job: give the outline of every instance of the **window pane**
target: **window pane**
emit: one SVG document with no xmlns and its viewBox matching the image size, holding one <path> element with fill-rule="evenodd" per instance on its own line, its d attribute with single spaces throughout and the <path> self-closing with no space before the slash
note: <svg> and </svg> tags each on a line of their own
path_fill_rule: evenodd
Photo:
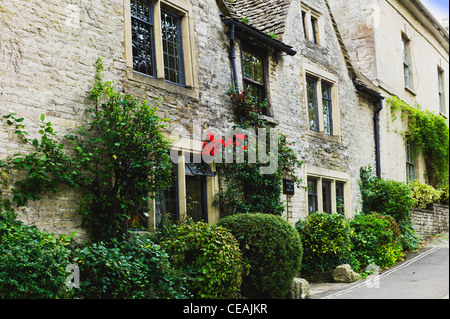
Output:
<svg viewBox="0 0 450 319">
<path fill-rule="evenodd" d="M 438 71 L 438 85 L 439 103 L 439 108 L 440 112 L 444 114 L 445 112 L 444 102 L 443 85 L 443 71 L 439 70 Z"/>
<path fill-rule="evenodd" d="M 318 131 L 319 127 L 318 125 L 317 104 L 317 94 L 316 89 L 317 81 L 310 78 L 306 78 L 307 89 L 308 109 L 309 121 L 310 129 Z"/>
<path fill-rule="evenodd" d="M 302 23 L 304 35 L 305 39 L 308 39 L 306 28 L 306 12 L 302 11 Z"/>
<path fill-rule="evenodd" d="M 403 46 L 403 56 L 404 74 L 405 86 L 412 88 L 411 87 L 411 78 L 410 59 L 410 41 L 402 36 Z"/>
<path fill-rule="evenodd" d="M 308 187 L 308 211 L 309 213 L 313 213 L 318 211 L 317 204 L 317 180 L 315 179 L 308 179 L 307 183 Z"/>
<path fill-rule="evenodd" d="M 322 195 L 323 211 L 326 213 L 331 214 L 331 182 L 329 181 L 322 181 Z"/>
<path fill-rule="evenodd" d="M 336 182 L 336 209 L 338 214 L 344 215 L 345 210 L 344 201 L 344 183 L 338 182 Z"/>
<path fill-rule="evenodd" d="M 187 215 L 192 218 L 195 222 L 206 221 L 206 212 L 205 201 L 206 197 L 205 194 L 206 178 L 199 176 L 186 176 L 186 197 L 187 211 Z"/>
<path fill-rule="evenodd" d="M 324 132 L 329 135 L 332 135 L 332 112 L 331 93 L 331 89 L 330 85 L 323 83 L 322 84 L 322 104 L 323 114 L 324 128 Z"/>
<path fill-rule="evenodd" d="M 178 217 L 179 213 L 178 206 L 179 205 L 178 198 L 178 190 L 177 183 L 178 185 L 177 172 L 177 165 L 174 165 L 172 172 L 172 183 L 171 187 L 167 190 L 159 190 L 157 198 L 155 201 L 155 221 L 156 227 L 159 227 L 164 217 L 170 220 L 175 221 Z"/>
<path fill-rule="evenodd" d="M 318 36 L 317 34 L 318 30 L 318 26 L 317 19 L 313 17 L 311 17 L 312 32 L 313 38 L 313 42 L 317 44 L 318 42 Z"/>
<path fill-rule="evenodd" d="M 263 74 L 263 66 L 262 59 L 259 58 L 246 51 L 243 51 L 242 56 L 243 69 L 244 77 L 259 83 L 262 84 L 264 83 Z"/>
<path fill-rule="evenodd" d="M 161 12 L 161 24 L 163 48 L 165 78 L 165 80 L 182 85 L 184 85 L 183 61 L 181 31 L 181 21 L 180 17 L 163 10 Z"/>
<path fill-rule="evenodd" d="M 155 75 L 155 70 L 153 48 L 154 43 L 153 40 L 153 21 L 152 17 L 153 13 L 153 6 L 145 1 L 136 0 L 132 0 L 131 4 L 132 20 L 131 18 L 132 30 L 133 63 L 133 69 L 138 72 L 153 76 Z"/>
</svg>

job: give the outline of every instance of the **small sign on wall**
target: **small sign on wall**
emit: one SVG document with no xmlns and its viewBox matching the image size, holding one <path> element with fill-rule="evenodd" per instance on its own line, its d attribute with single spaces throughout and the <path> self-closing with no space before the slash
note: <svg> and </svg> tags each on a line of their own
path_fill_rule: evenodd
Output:
<svg viewBox="0 0 450 319">
<path fill-rule="evenodd" d="M 283 179 L 283 194 L 290 195 L 294 195 L 295 193 L 295 184 L 293 180 L 287 179 Z"/>
</svg>

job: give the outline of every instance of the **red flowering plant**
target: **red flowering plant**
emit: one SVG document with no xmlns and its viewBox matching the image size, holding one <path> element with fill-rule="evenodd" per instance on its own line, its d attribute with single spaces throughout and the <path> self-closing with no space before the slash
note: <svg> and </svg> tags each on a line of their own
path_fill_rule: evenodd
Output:
<svg viewBox="0 0 450 319">
<path fill-rule="evenodd" d="M 301 179 L 296 176 L 296 171 L 302 164 L 297 158 L 295 152 L 292 148 L 292 143 L 288 143 L 286 136 L 277 134 L 277 166 L 274 174 L 262 174 L 260 168 L 266 166 L 257 159 L 256 154 L 259 147 L 249 129 L 249 133 L 235 133 L 232 138 L 218 139 L 212 132 L 207 135 L 208 141 L 204 142 L 202 155 L 206 160 L 210 155 L 216 164 L 217 171 L 226 183 L 226 187 L 218 193 L 218 200 L 214 203 L 220 205 L 223 216 L 238 213 L 266 213 L 280 215 L 284 212 L 285 206 L 281 198 L 281 194 L 283 187 L 283 177 L 288 172 L 291 178 L 300 186 Z M 270 140 L 270 132 L 265 137 Z"/>
<path fill-rule="evenodd" d="M 246 90 L 244 90 L 240 93 L 233 89 L 230 89 L 227 93 L 230 97 L 230 98 L 234 103 L 238 112 L 242 115 L 245 123 L 249 126 L 264 127 L 264 121 L 259 117 L 263 115 L 263 111 L 267 108 L 267 100 L 260 102 Z"/>
</svg>

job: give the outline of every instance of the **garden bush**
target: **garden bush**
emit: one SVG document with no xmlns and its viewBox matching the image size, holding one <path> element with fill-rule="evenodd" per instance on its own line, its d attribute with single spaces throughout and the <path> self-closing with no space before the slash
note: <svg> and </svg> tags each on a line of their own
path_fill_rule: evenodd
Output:
<svg viewBox="0 0 450 319">
<path fill-rule="evenodd" d="M 191 278 L 188 281 L 188 288 L 193 294 L 195 298 L 224 299 L 236 298 L 240 296 L 240 289 L 242 281 L 243 267 L 242 256 L 238 243 L 229 231 L 217 225 L 212 225 L 202 222 L 196 223 L 189 219 L 179 224 L 170 224 L 166 225 L 159 230 L 158 237 L 161 244 L 166 250 L 170 256 L 171 261 L 177 269 L 186 273 Z"/>
<path fill-rule="evenodd" d="M 51 299 L 70 298 L 74 292 L 66 287 L 65 281 L 69 273 L 66 272 L 66 267 L 70 264 L 69 260 L 70 252 L 70 237 L 62 236 L 58 238 L 53 235 L 41 231 L 36 227 L 25 226 L 22 222 L 0 217 L 0 299 Z"/>
<path fill-rule="evenodd" d="M 427 207 L 428 205 L 438 201 L 440 199 L 443 192 L 442 190 L 438 190 L 430 185 L 420 183 L 418 180 L 413 180 L 410 184 L 412 196 L 415 201 L 414 207 L 423 209 Z"/>
<path fill-rule="evenodd" d="M 120 241 L 116 239 L 106 242 L 91 243 L 76 249 L 73 254 L 75 262 L 80 266 L 80 289 L 76 289 L 77 297 L 89 299 L 159 299 L 174 298 L 181 299 L 190 297 L 189 293 L 185 288 L 185 278 L 170 265 L 169 257 L 159 245 L 155 244 L 153 239 L 142 235 L 135 235 L 129 239 Z"/>
<path fill-rule="evenodd" d="M 360 173 L 360 186 L 363 203 L 363 212 L 367 214 L 371 212 L 376 212 L 394 217 L 397 222 L 406 221 L 410 222 L 410 214 L 415 202 L 411 192 L 411 188 L 407 184 L 391 180 L 378 179 L 372 172 L 371 168 L 362 167 Z"/>
<path fill-rule="evenodd" d="M 441 195 L 438 201 L 440 204 L 445 205 L 449 205 L 449 185 L 445 185 L 447 186 L 442 186 L 439 188 L 441 191 Z"/>
<path fill-rule="evenodd" d="M 352 230 L 351 234 L 353 262 L 354 269 L 358 271 L 364 271 L 368 265 L 375 264 L 382 269 L 386 269 L 393 265 L 403 257 L 402 247 L 397 241 L 400 235 L 400 228 L 393 217 L 374 213 L 365 215 L 357 215 L 350 223 Z"/>
<path fill-rule="evenodd" d="M 419 240 L 412 226 L 411 215 L 411 211 L 415 203 L 410 186 L 400 182 L 389 180 L 380 179 L 374 175 L 370 167 L 362 167 L 360 170 L 360 187 L 363 204 L 363 214 L 369 214 L 372 212 L 376 212 L 380 214 L 392 216 L 396 221 L 400 227 L 401 233 L 399 240 L 404 250 L 413 250 L 417 249 Z"/>
<path fill-rule="evenodd" d="M 298 233 L 289 223 L 278 216 L 267 214 L 237 214 L 226 217 L 219 222 L 220 225 L 230 230 L 233 235 L 239 242 L 239 246 L 243 254 L 244 263 L 250 265 L 250 269 L 248 274 L 243 276 L 242 291 L 243 296 L 250 298 L 273 298 L 277 299 L 286 297 L 292 284 L 293 278 L 297 276 L 300 270 L 303 252 L 302 245 Z"/>
<path fill-rule="evenodd" d="M 296 227 L 299 233 L 304 248 L 304 252 L 302 268 L 302 272 L 309 273 L 319 270 L 324 273 L 329 271 L 342 264 L 349 263 L 351 256 L 350 252 L 351 248 L 350 233 L 349 224 L 345 217 L 339 214 L 328 214 L 319 212 L 310 215 L 303 221 L 301 220 L 297 222 Z"/>
</svg>

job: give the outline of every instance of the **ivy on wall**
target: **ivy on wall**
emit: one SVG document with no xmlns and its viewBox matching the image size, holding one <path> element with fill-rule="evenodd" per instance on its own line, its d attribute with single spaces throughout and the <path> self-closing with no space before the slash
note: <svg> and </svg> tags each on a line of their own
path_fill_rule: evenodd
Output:
<svg viewBox="0 0 450 319">
<path fill-rule="evenodd" d="M 449 122 L 442 116 L 428 110 L 424 109 L 417 103 L 414 108 L 395 96 L 387 98 L 387 101 L 391 107 L 391 114 L 394 121 L 397 117 L 397 113 L 401 112 L 401 118 L 406 120 L 407 124 L 407 128 L 404 133 L 406 140 L 412 142 L 414 146 L 414 157 L 422 153 L 426 166 L 426 175 L 429 184 L 435 187 L 448 185 L 449 165 Z"/>
<path fill-rule="evenodd" d="M 112 82 L 104 82 L 102 60 L 98 59 L 97 64 L 96 80 L 91 96 L 94 105 L 88 108 L 90 119 L 89 123 L 62 137 L 55 132 L 51 122 L 46 121 L 45 114 L 41 115 L 39 138 L 31 138 L 23 124 L 24 119 L 12 113 L 2 116 L 6 122 L 25 143 L 31 145 L 34 150 L 29 154 L 16 154 L 11 157 L 0 159 L 0 186 L 4 189 L 8 188 L 10 183 L 8 175 L 13 171 L 25 173 L 25 178 L 14 181 L 12 189 L 13 199 L 1 198 L 0 215 L 14 216 L 14 207 L 25 206 L 29 200 L 39 200 L 44 193 L 58 192 L 62 184 L 80 190 L 82 194 L 80 212 L 85 218 L 85 226 L 89 227 L 94 240 L 102 240 L 115 237 L 121 238 L 137 219 L 148 211 L 148 202 L 160 188 L 167 189 L 171 184 L 171 169 L 172 165 L 169 154 L 170 142 L 162 133 L 167 121 L 158 117 L 156 106 L 150 106 L 146 101 L 142 102 L 128 95 L 121 94 L 114 89 Z"/>
</svg>

